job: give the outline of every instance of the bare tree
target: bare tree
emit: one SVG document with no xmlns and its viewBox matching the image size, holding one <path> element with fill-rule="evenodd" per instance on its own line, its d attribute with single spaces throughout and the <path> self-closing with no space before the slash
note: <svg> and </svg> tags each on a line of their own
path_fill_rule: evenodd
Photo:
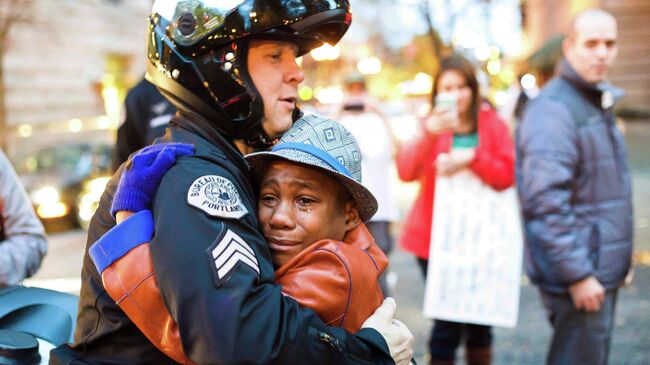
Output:
<svg viewBox="0 0 650 365">
<path fill-rule="evenodd" d="M 441 24 L 435 25 L 433 19 L 432 0 L 402 0 L 387 0 L 390 2 L 403 5 L 414 4 L 418 9 L 427 28 L 427 35 L 430 39 L 437 60 L 445 55 L 445 52 L 449 50 L 452 44 L 447 44 L 443 41 L 437 28 L 440 27 L 453 31 L 455 29 L 460 18 L 467 16 L 472 8 L 482 7 L 485 12 L 489 12 L 489 7 L 493 0 L 474 0 L 462 2 L 460 8 L 454 6 L 454 2 L 450 0 L 444 0 L 445 17 Z"/>
<path fill-rule="evenodd" d="M 430 3 L 428 0 L 419 0 L 418 6 L 425 22 L 426 22 L 427 26 L 427 33 L 432 43 L 435 55 L 436 60 L 440 60 L 444 46 L 443 42 L 438 32 L 435 28 L 433 24 Z"/>
<path fill-rule="evenodd" d="M 2 0 L 0 3 L 0 148 L 6 149 L 8 140 L 7 135 L 8 129 L 6 99 L 6 90 L 4 76 L 4 58 L 9 42 L 9 34 L 12 27 L 17 24 L 29 21 L 29 12 L 33 6 L 34 0 Z"/>
</svg>

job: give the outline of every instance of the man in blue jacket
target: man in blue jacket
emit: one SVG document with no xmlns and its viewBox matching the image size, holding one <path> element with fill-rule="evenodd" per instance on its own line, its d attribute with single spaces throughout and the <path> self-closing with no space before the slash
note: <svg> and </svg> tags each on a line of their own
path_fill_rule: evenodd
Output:
<svg viewBox="0 0 650 365">
<path fill-rule="evenodd" d="M 588 9 L 577 15 L 563 44 L 564 59 L 559 73 L 527 108 L 517 132 L 517 180 L 525 224 L 527 273 L 539 289 L 554 330 L 546 364 L 583 364 L 598 365 L 607 363 L 618 287 L 623 283 L 631 263 L 633 230 L 632 223 L 631 182 L 624 141 L 615 123 L 612 106 L 623 93 L 606 82 L 606 76 L 617 54 L 617 24 L 612 15 L 599 9 Z"/>
</svg>

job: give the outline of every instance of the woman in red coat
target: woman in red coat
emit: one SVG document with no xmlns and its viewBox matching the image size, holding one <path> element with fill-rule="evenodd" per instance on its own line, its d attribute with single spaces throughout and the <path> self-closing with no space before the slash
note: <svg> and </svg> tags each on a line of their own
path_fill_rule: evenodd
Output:
<svg viewBox="0 0 650 365">
<path fill-rule="evenodd" d="M 433 101 L 441 93 L 454 93 L 457 99 L 456 108 L 443 105 L 436 106 L 427 118 L 421 120 L 419 137 L 411 143 L 400 146 L 397 156 L 397 165 L 400 178 L 405 181 L 420 181 L 419 195 L 403 224 L 400 240 L 400 246 L 415 255 L 425 278 L 427 269 L 430 242 L 436 175 L 451 175 L 463 168 L 469 168 L 484 182 L 496 190 L 502 190 L 514 185 L 514 146 L 507 127 L 492 107 L 482 101 L 473 65 L 461 56 L 455 55 L 441 61 L 440 69 L 434 80 Z M 467 363 L 471 365 L 490 364 L 492 335 L 490 327 L 477 325 L 435 320 L 429 345 L 431 364 L 447 365 L 454 363 L 456 349 L 462 338 L 466 339 Z"/>
</svg>

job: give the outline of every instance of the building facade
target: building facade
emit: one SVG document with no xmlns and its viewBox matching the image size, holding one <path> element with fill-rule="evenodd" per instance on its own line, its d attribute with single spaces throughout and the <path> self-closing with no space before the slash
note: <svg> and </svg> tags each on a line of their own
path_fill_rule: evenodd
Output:
<svg viewBox="0 0 650 365">
<path fill-rule="evenodd" d="M 10 134 L 35 139 L 72 134 L 67 132 L 83 132 L 89 129 L 115 129 L 124 93 L 144 73 L 145 40 L 150 1 L 102 0 L 26 0 L 28 17 L 11 28 L 5 51 L 4 63 L 7 116 L 7 124 Z"/>
</svg>

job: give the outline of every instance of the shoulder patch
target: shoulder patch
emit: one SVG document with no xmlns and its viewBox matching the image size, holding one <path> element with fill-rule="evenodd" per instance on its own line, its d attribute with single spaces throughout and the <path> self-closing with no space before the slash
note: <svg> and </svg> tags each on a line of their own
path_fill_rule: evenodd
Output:
<svg viewBox="0 0 650 365">
<path fill-rule="evenodd" d="M 229 279 L 239 267 L 247 266 L 260 276 L 260 270 L 258 261 L 254 251 L 247 242 L 231 230 L 227 229 L 225 234 L 212 245 L 208 248 L 207 252 L 211 268 L 213 272 L 216 286 L 219 287 L 226 283 Z"/>
<path fill-rule="evenodd" d="M 187 194 L 187 202 L 191 205 L 196 207 L 202 210 L 211 216 L 227 218 L 239 219 L 248 213 L 246 206 L 244 205 L 234 184 L 226 178 L 216 175 L 205 175 L 196 179 L 191 185 Z"/>
</svg>

